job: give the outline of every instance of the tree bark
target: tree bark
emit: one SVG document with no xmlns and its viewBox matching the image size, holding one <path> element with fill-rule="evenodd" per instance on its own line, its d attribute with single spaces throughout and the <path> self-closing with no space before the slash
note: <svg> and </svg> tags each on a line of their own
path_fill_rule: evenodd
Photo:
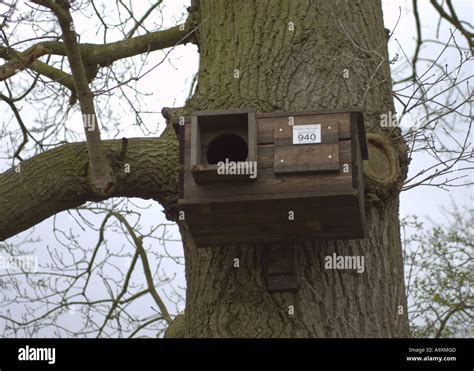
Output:
<svg viewBox="0 0 474 371">
<path fill-rule="evenodd" d="M 0 242 L 37 224 L 56 213 L 79 206 L 88 201 L 99 201 L 104 200 L 93 192 L 88 176 L 88 156 L 86 142 L 64 145 L 22 162 L 19 167 L 11 168 L 0 176 Z M 134 138 L 128 140 L 127 151 L 123 155 L 121 140 L 102 142 L 107 157 L 111 158 L 114 174 L 117 180 L 117 189 L 108 197 L 140 197 L 146 199 L 154 199 L 164 205 L 172 205 L 176 203 L 178 174 L 177 142 L 173 130 L 169 129 L 164 132 L 160 138 Z"/>
<path fill-rule="evenodd" d="M 405 145 L 380 128 L 379 115 L 393 108 L 388 55 L 380 0 L 332 1 L 224 1 L 200 0 L 199 17 L 202 23 L 198 37 L 201 57 L 196 93 L 187 104 L 188 110 L 206 110 L 249 107 L 262 111 L 291 111 L 359 107 L 364 109 L 367 130 L 386 140 L 392 147 L 387 156 L 380 155 L 376 165 L 372 167 L 366 190 L 366 214 L 369 238 L 362 240 L 311 242 L 295 245 L 296 267 L 300 289 L 296 292 L 268 293 L 263 268 L 263 246 L 254 245 L 197 250 L 185 225 L 180 225 L 185 249 L 187 290 L 185 334 L 189 337 L 409 337 L 398 214 L 400 184 L 406 174 L 407 163 Z M 365 255 L 366 269 L 363 274 L 346 271 L 324 269 L 324 258 L 335 253 L 339 255 Z M 388 182 L 382 182 L 372 173 L 380 169 L 383 174 L 384 161 L 396 164 L 397 175 Z M 240 268 L 234 268 L 234 258 L 240 259 Z M 371 154 L 377 157 L 377 150 L 371 149 Z M 237 69 L 239 77 L 234 77 Z"/>
</svg>

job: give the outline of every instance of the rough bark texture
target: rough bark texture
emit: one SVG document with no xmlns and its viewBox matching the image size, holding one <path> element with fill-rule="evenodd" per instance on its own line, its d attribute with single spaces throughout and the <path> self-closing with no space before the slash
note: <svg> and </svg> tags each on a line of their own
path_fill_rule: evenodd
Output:
<svg viewBox="0 0 474 371">
<path fill-rule="evenodd" d="M 208 249 L 196 249 L 186 227 L 181 226 L 185 249 L 187 286 L 186 337 L 409 337 L 398 214 L 399 204 L 399 184 L 406 172 L 405 146 L 388 139 L 392 149 L 399 174 L 389 183 L 381 183 L 376 176 L 368 180 L 366 211 L 369 237 L 364 240 L 317 242 L 296 246 L 296 264 L 300 289 L 293 293 L 268 293 L 263 271 L 263 246 L 249 246 Z M 261 111 L 288 111 L 363 106 L 367 128 L 381 137 L 389 137 L 378 125 L 380 114 L 392 108 L 391 84 L 381 3 L 377 0 L 341 1 L 223 1 L 201 0 L 199 10 L 202 24 L 198 37 L 201 56 L 197 91 L 186 107 L 191 110 L 251 107 Z M 324 257 L 335 252 L 339 255 L 364 255 L 366 260 L 366 271 L 362 274 L 346 271 L 324 269 Z M 234 258 L 240 258 L 240 268 L 234 268 Z M 372 172 L 380 168 L 380 157 Z M 289 314 L 289 306 L 294 306 L 295 314 Z M 239 78 L 234 77 L 235 69 L 239 70 Z M 344 78 L 346 68 L 350 78 Z M 401 305 L 404 314 L 398 314 Z"/>
</svg>

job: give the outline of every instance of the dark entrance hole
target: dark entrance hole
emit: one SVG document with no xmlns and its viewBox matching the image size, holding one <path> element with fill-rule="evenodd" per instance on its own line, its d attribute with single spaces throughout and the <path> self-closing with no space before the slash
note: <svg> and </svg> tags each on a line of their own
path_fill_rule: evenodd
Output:
<svg viewBox="0 0 474 371">
<path fill-rule="evenodd" d="M 207 160 L 209 164 L 216 164 L 220 161 L 225 161 L 226 157 L 230 161 L 245 161 L 247 157 L 248 149 L 247 143 L 239 135 L 228 133 L 222 134 L 216 137 L 209 143 L 207 151 Z"/>
</svg>

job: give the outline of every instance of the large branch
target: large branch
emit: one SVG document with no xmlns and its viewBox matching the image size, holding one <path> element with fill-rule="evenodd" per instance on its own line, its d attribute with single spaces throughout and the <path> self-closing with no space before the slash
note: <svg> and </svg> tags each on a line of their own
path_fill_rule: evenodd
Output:
<svg viewBox="0 0 474 371">
<path fill-rule="evenodd" d="M 176 26 L 169 29 L 147 33 L 147 34 L 116 42 L 105 44 L 79 44 L 78 46 L 84 62 L 87 65 L 93 65 L 108 66 L 117 60 L 130 57 L 144 53 L 168 48 L 192 41 L 191 32 L 188 27 Z M 38 43 L 21 52 L 9 47 L 0 47 L 0 57 L 9 61 L 0 67 L 0 81 L 7 79 L 22 70 L 29 67 L 42 56 L 47 55 L 55 55 L 66 56 L 66 50 L 63 42 L 50 41 Z"/>
<path fill-rule="evenodd" d="M 62 211 L 77 207 L 88 201 L 99 201 L 104 199 L 99 197 L 91 190 L 87 172 L 88 166 L 87 146 L 84 142 L 65 145 L 23 161 L 19 169 L 12 168 L 0 175 L 0 241 L 25 230 Z M 123 158 L 122 144 L 120 140 L 102 142 L 107 155 L 113 158 L 114 174 L 117 178 L 117 188 L 109 197 L 137 197 L 157 200 L 166 208 L 176 203 L 178 171 L 178 160 L 177 141 L 172 130 L 167 132 L 160 138 L 137 138 L 129 139 L 125 158 Z"/>
</svg>

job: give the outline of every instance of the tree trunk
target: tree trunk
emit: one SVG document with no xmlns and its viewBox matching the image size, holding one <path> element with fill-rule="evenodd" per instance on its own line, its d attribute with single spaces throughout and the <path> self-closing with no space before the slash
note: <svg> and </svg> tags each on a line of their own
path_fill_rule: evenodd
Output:
<svg viewBox="0 0 474 371">
<path fill-rule="evenodd" d="M 296 292 L 268 293 L 263 268 L 263 246 L 249 246 L 197 249 L 185 225 L 181 225 L 186 261 L 187 297 L 185 333 L 187 337 L 404 337 L 409 336 L 398 213 L 400 183 L 406 173 L 407 163 L 405 145 L 379 126 L 379 117 L 393 108 L 388 55 L 380 0 L 330 1 L 280 0 L 228 1 L 200 0 L 197 18 L 201 23 L 198 38 L 201 55 L 197 90 L 186 106 L 191 110 L 203 110 L 250 107 L 263 112 L 363 107 L 368 132 L 375 133 L 390 146 L 391 150 L 378 149 L 370 142 L 369 155 L 372 159 L 367 166 L 366 211 L 368 238 L 361 240 L 312 242 L 294 245 L 299 288 Z M 365 272 L 361 274 L 351 271 L 324 269 L 324 258 L 333 254 L 365 256 Z M 234 268 L 234 258 L 240 258 L 240 268 Z M 386 178 L 387 168 L 391 175 L 390 182 Z"/>
</svg>

